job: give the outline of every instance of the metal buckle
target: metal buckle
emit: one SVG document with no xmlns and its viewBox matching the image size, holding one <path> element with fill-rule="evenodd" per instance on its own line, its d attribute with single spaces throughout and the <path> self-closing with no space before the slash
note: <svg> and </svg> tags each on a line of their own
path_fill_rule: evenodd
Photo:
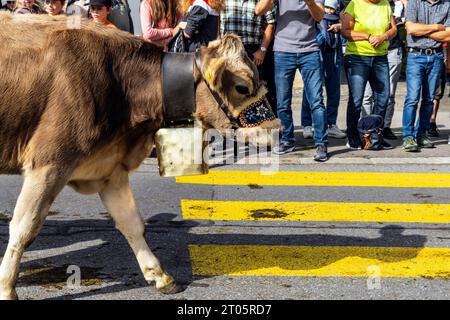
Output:
<svg viewBox="0 0 450 320">
<path fill-rule="evenodd" d="M 425 49 L 424 53 L 427 55 L 432 55 L 434 53 L 434 49 L 433 49 L 427 48 L 429 49 Z"/>
</svg>

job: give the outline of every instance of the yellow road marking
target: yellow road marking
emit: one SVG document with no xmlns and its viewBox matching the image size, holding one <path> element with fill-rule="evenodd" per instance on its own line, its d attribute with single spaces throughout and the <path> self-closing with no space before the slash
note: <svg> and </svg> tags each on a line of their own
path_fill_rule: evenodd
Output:
<svg viewBox="0 0 450 320">
<path fill-rule="evenodd" d="M 373 276 L 407 278 L 425 277 L 430 278 L 450 278 L 450 248 L 417 248 L 385 247 L 317 247 L 295 246 L 255 246 L 233 245 L 189 245 L 192 263 L 192 271 L 194 275 L 264 276 L 309 276 L 332 277 L 366 277 Z"/>
<path fill-rule="evenodd" d="M 217 171 L 215 170 L 206 175 L 179 177 L 176 178 L 177 183 L 204 184 L 231 185 L 259 185 L 282 186 L 344 186 L 367 187 L 398 187 L 421 188 L 450 188 L 450 173 L 402 173 L 348 172 L 265 172 L 262 175 L 260 171 Z"/>
<path fill-rule="evenodd" d="M 183 218 L 194 220 L 246 220 L 271 221 L 275 220 L 288 221 L 325 221 L 348 222 L 389 222 L 422 223 L 450 223 L 450 204 L 410 204 L 388 203 L 352 203 L 330 202 L 269 202 L 257 201 L 253 202 L 237 201 L 217 201 L 181 200 Z"/>
</svg>

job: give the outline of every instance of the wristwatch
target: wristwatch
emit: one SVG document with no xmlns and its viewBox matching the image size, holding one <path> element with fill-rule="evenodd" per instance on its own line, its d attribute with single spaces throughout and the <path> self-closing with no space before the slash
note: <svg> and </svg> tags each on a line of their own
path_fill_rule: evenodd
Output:
<svg viewBox="0 0 450 320">
<path fill-rule="evenodd" d="M 260 49 L 263 53 L 267 52 L 267 48 L 263 46 L 261 46 Z"/>
</svg>

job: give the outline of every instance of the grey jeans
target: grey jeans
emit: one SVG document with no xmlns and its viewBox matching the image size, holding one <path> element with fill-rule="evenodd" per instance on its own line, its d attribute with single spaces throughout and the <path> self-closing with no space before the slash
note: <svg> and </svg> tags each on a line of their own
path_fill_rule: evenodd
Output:
<svg viewBox="0 0 450 320">
<path fill-rule="evenodd" d="M 384 121 L 384 127 L 390 127 L 392 120 L 394 112 L 395 104 L 395 94 L 400 75 L 402 64 L 402 48 L 397 48 L 388 51 L 389 76 L 390 80 L 390 93 L 389 100 Z M 373 94 L 369 82 L 368 82 L 366 86 L 363 100 L 362 111 L 362 116 L 371 115 L 373 108 Z"/>
</svg>

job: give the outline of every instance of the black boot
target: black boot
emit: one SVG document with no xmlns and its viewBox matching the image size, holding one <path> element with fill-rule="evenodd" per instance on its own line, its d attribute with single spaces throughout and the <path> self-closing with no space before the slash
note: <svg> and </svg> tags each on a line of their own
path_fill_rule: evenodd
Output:
<svg viewBox="0 0 450 320">
<path fill-rule="evenodd" d="M 439 132 L 437 128 L 436 122 L 431 122 L 430 124 L 429 133 L 428 131 L 429 135 L 430 136 L 435 137 L 439 137 Z"/>
<path fill-rule="evenodd" d="M 396 140 L 397 138 L 396 136 L 391 129 L 392 128 L 387 127 L 383 129 L 383 136 L 385 139 L 392 140 Z"/>
</svg>

